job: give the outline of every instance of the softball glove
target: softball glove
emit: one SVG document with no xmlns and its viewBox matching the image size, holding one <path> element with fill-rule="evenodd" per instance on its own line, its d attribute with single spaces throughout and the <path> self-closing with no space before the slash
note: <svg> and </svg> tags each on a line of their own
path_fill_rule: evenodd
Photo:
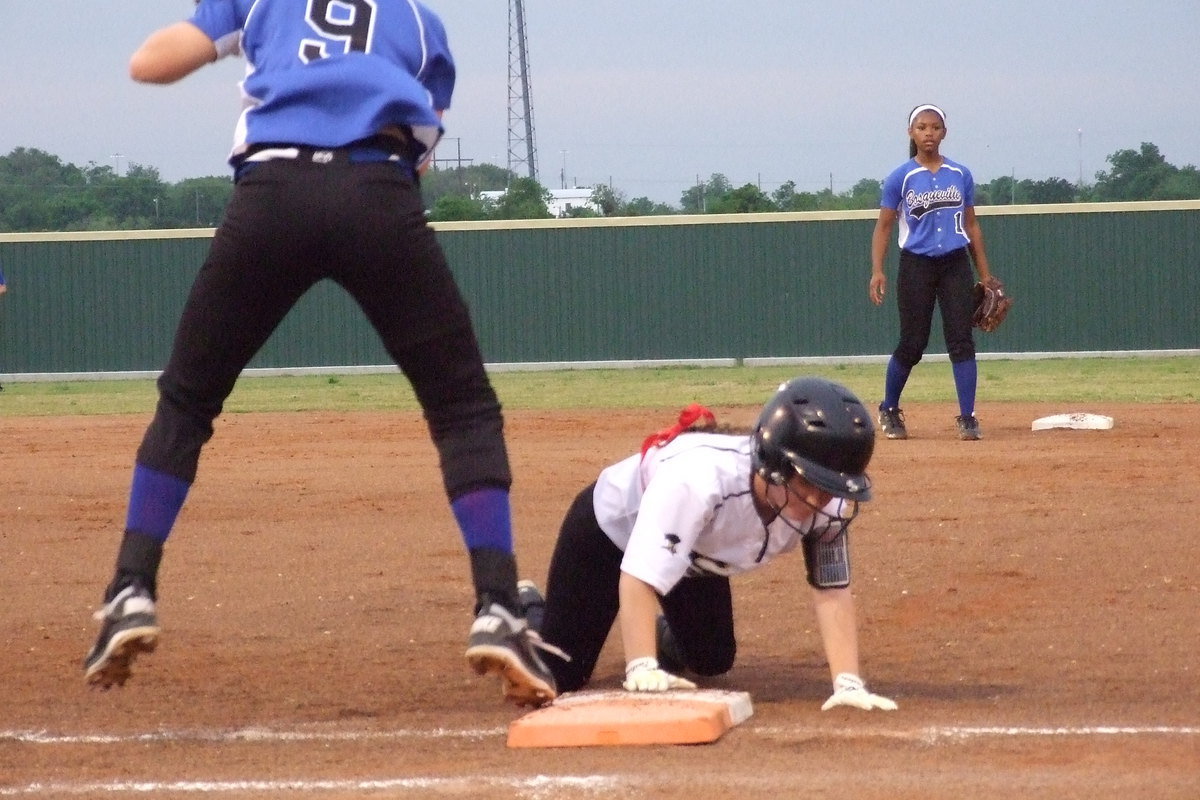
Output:
<svg viewBox="0 0 1200 800">
<path fill-rule="evenodd" d="M 975 284 L 973 291 L 973 296 L 975 307 L 972 321 L 974 326 L 979 328 L 985 332 L 992 332 L 1004 321 L 1013 304 L 1013 299 L 1008 295 L 1002 282 L 993 276 L 989 276 L 986 280 Z"/>
</svg>

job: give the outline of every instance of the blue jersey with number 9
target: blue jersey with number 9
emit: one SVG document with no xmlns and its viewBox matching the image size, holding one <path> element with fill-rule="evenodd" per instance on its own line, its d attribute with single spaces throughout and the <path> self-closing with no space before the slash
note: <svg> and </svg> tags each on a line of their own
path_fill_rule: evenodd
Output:
<svg viewBox="0 0 1200 800">
<path fill-rule="evenodd" d="M 456 77 L 443 23 L 430 9 L 415 0 L 201 0 L 190 21 L 214 41 L 221 56 L 241 51 L 247 60 L 247 74 L 242 84 L 244 110 L 236 128 L 232 159 L 252 144 L 281 143 L 336 148 L 376 134 L 390 126 L 406 126 L 426 158 L 442 131 L 438 112 L 448 109 Z"/>
</svg>

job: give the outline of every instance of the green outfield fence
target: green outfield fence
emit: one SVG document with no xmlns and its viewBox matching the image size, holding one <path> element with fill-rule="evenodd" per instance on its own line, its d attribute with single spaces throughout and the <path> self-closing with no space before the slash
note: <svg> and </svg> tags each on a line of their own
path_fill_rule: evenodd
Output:
<svg viewBox="0 0 1200 800">
<path fill-rule="evenodd" d="M 472 310 L 486 361 L 495 369 L 594 365 L 882 359 L 894 346 L 898 328 L 893 294 L 881 309 L 868 302 L 869 246 L 876 212 L 821 212 L 437 224 L 437 232 Z M 1200 201 L 985 207 L 978 209 L 992 267 L 1017 301 L 1002 329 L 977 338 L 981 357 L 1148 352 L 1195 352 L 1200 344 Z M 0 234 L 0 261 L 11 290 L 0 299 L 0 374 L 7 380 L 154 375 L 165 363 L 179 311 L 212 237 L 212 229 L 128 232 Z M 327 283 L 315 287 L 291 313 L 250 367 L 283 372 L 388 370 L 388 358 L 354 304 L 337 286 Z M 945 351 L 936 322 L 930 358 Z M 894 286 L 896 250 L 893 242 L 889 274 Z"/>
</svg>

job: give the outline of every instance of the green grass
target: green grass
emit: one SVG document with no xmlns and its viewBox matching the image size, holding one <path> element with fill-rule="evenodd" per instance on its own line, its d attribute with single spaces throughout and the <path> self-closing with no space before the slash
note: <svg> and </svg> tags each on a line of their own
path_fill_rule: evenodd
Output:
<svg viewBox="0 0 1200 800">
<path fill-rule="evenodd" d="M 800 373 L 821 375 L 846 384 L 869 405 L 877 403 L 882 389 L 884 365 L 748 367 L 686 367 L 493 373 L 493 382 L 506 409 L 675 408 L 694 401 L 719 406 L 762 404 L 777 384 Z M 1200 357 L 1184 356 L 1157 358 L 1109 358 L 979 361 L 979 404 L 1011 402 L 1055 402 L 1185 403 L 1200 401 Z M 380 375 L 280 377 L 242 377 L 225 405 L 227 413 L 304 411 L 411 410 L 418 407 L 407 381 L 398 373 Z M 151 413 L 157 396 L 153 381 L 146 380 L 7 383 L 0 395 L 0 416 L 53 416 L 94 414 Z M 949 363 L 922 363 L 914 370 L 904 395 L 904 403 L 949 402 L 955 398 Z"/>
</svg>

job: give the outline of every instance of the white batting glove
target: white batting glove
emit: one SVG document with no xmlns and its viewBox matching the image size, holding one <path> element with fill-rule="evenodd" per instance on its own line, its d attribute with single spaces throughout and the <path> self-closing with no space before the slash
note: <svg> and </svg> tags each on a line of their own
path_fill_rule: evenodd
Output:
<svg viewBox="0 0 1200 800">
<path fill-rule="evenodd" d="M 662 692 L 674 689 L 694 689 L 698 687 L 693 682 L 670 673 L 660 668 L 656 659 L 652 657 L 641 657 L 628 662 L 626 669 L 626 676 L 623 686 L 627 691 L 636 692 Z"/>
<path fill-rule="evenodd" d="M 833 693 L 821 708 L 823 712 L 839 706 L 853 707 L 866 711 L 877 709 L 888 711 L 895 710 L 899 707 L 894 701 L 886 697 L 870 693 L 866 688 L 862 679 L 857 675 L 846 673 L 840 673 L 835 677 Z"/>
</svg>

